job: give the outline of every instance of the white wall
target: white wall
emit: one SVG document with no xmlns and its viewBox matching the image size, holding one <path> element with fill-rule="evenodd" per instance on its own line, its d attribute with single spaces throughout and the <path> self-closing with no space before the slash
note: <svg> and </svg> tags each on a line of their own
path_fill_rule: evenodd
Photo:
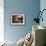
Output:
<svg viewBox="0 0 46 46">
<path fill-rule="evenodd" d="M 4 41 L 4 7 L 3 9 L 4 5 L 3 0 L 0 0 L 0 42 Z"/>
</svg>

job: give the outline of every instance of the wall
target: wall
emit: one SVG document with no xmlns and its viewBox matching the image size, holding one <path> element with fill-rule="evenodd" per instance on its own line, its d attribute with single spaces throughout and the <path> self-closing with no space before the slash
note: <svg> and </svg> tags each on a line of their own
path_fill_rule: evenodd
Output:
<svg viewBox="0 0 46 46">
<path fill-rule="evenodd" d="M 3 5 L 3 0 L 0 0 L 0 42 L 4 41 L 4 7 L 3 9 L 4 3 Z M 0 46 L 1 46 L 1 45 L 0 44 Z"/>
<path fill-rule="evenodd" d="M 34 25 L 33 21 L 34 17 L 38 16 L 36 14 L 34 14 L 40 10 L 40 0 L 4 0 L 4 36 L 5 40 L 10 41 L 17 41 L 21 38 L 25 36 L 28 32 L 32 30 L 32 22 Z M 23 26 L 12 26 L 10 23 L 10 13 L 24 13 L 26 17 L 26 24 Z"/>
<path fill-rule="evenodd" d="M 41 25 L 46 27 L 46 19 L 45 21 L 46 17 L 46 11 L 44 11 L 42 16 L 44 20 L 43 19 L 43 23 L 41 20 L 40 25 Z M 41 0 L 40 3 L 40 7 L 41 11 L 44 9 L 46 9 L 46 0 Z"/>
</svg>

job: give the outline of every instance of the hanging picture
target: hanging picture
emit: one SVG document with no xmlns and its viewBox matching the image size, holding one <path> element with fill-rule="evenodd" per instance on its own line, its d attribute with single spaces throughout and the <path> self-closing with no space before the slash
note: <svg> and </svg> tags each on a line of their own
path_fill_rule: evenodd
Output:
<svg viewBox="0 0 46 46">
<path fill-rule="evenodd" d="M 11 14 L 11 24 L 14 25 L 24 25 L 25 23 L 25 15 L 23 14 Z"/>
</svg>

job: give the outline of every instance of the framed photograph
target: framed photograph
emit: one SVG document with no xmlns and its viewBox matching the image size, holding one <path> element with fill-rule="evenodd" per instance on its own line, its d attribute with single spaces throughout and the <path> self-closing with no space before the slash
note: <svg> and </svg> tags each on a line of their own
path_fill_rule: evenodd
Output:
<svg viewBox="0 0 46 46">
<path fill-rule="evenodd" d="M 25 23 L 25 15 L 23 14 L 11 14 L 11 24 L 14 25 L 24 25 Z"/>
</svg>

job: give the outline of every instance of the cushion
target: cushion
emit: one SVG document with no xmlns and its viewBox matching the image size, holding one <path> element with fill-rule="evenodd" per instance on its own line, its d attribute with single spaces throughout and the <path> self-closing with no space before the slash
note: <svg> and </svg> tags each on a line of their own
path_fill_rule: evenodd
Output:
<svg viewBox="0 0 46 46">
<path fill-rule="evenodd" d="M 17 42 L 17 46 L 23 46 L 24 41 L 25 37 L 23 38 L 22 38 Z"/>
</svg>

